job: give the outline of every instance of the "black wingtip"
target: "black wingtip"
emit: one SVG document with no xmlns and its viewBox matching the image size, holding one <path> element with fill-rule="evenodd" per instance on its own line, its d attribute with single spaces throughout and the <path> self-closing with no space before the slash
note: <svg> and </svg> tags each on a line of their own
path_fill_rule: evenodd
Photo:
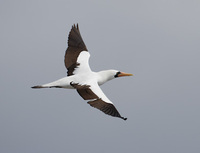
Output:
<svg viewBox="0 0 200 153">
<path fill-rule="evenodd" d="M 123 120 L 127 120 L 127 118 L 121 117 Z"/>
<path fill-rule="evenodd" d="M 75 28 L 79 31 L 79 29 L 78 22 L 77 24 L 73 24 L 72 27 L 72 29 Z"/>
</svg>

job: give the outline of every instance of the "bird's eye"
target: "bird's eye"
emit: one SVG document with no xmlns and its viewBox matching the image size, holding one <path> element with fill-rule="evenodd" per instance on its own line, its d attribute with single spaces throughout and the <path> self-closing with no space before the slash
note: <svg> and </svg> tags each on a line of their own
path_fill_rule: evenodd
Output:
<svg viewBox="0 0 200 153">
<path fill-rule="evenodd" d="M 115 76 L 114 75 L 115 78 L 119 76 L 118 75 L 122 72 L 119 72 L 121 71 L 117 72 Z"/>
</svg>

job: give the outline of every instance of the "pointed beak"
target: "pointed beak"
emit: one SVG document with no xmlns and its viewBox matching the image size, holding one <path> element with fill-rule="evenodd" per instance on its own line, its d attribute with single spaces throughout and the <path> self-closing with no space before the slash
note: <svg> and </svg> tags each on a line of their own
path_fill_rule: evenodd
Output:
<svg viewBox="0 0 200 153">
<path fill-rule="evenodd" d="M 133 76 L 133 74 L 128 73 L 120 72 L 120 74 L 118 74 L 118 77 L 129 76 Z"/>
</svg>

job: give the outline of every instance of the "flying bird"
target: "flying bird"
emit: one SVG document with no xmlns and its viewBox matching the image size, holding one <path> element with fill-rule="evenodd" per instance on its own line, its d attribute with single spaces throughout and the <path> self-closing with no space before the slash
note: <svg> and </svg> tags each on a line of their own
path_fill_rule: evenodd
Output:
<svg viewBox="0 0 200 153">
<path fill-rule="evenodd" d="M 131 76 L 133 75 L 129 73 L 125 73 L 117 70 L 106 70 L 98 72 L 95 72 L 91 71 L 89 64 L 89 60 L 90 54 L 82 38 L 79 30 L 79 26 L 74 24 L 69 34 L 68 39 L 68 47 L 65 53 L 64 62 L 67 69 L 67 77 L 62 78 L 53 82 L 41 85 L 31 87 L 35 89 L 40 88 L 57 88 L 76 89 L 79 94 L 83 99 L 88 101 L 87 103 L 91 106 L 100 110 L 106 114 L 110 115 L 114 117 L 118 117 L 124 120 L 128 119 L 126 118 L 121 116 L 120 114 L 111 101 L 108 99 L 99 86 L 112 79 L 125 76 Z"/>
</svg>

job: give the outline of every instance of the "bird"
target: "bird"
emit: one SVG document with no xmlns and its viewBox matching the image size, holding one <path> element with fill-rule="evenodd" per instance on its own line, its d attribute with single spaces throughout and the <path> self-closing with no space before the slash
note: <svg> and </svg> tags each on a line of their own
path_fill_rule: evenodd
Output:
<svg viewBox="0 0 200 153">
<path fill-rule="evenodd" d="M 122 117 L 114 105 L 107 97 L 103 92 L 100 87 L 102 85 L 108 81 L 112 80 L 112 79 L 121 77 L 126 76 L 131 76 L 134 74 L 122 72 L 117 70 L 110 69 L 97 72 L 92 71 L 89 65 L 89 62 L 90 54 L 81 36 L 78 23 L 77 24 L 73 24 L 68 36 L 68 46 L 65 52 L 64 61 L 65 66 L 67 70 L 67 76 L 65 77 L 52 82 L 41 85 L 37 85 L 30 88 L 36 89 L 43 88 L 56 88 L 73 89 L 77 90 L 78 93 L 83 99 L 88 101 L 87 103 L 91 106 L 98 109 L 106 114 L 111 116 L 120 118 L 124 120 L 128 120 L 127 119 L 126 117 Z"/>
</svg>

